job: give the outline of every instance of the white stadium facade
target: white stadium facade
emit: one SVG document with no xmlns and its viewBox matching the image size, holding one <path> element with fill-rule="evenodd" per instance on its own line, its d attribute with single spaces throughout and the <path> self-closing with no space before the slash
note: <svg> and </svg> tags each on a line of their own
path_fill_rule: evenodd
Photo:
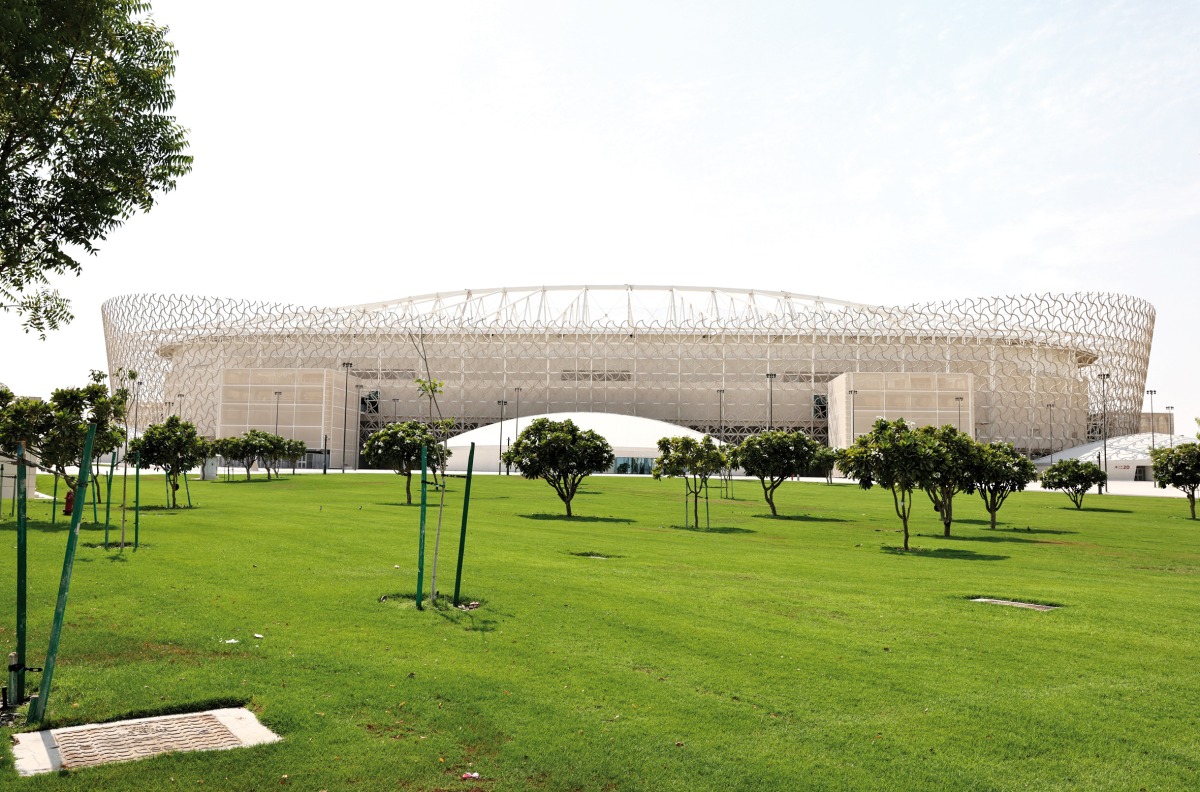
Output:
<svg viewBox="0 0 1200 792">
<path fill-rule="evenodd" d="M 1035 457 L 1097 438 L 1138 432 L 1155 315 L 1149 302 L 1122 294 L 1086 293 L 990 297 L 886 307 L 778 292 L 722 288 L 650 286 L 564 286 L 467 290 L 337 308 L 307 307 L 209 297 L 134 294 L 106 300 L 103 315 L 110 372 L 137 371 L 135 421 L 139 429 L 172 413 L 194 422 L 202 435 L 222 438 L 258 428 L 301 440 L 336 466 L 358 464 L 353 450 L 368 433 L 393 420 L 429 419 L 430 407 L 413 382 L 417 377 L 445 382 L 436 409 L 463 431 L 522 415 L 568 412 L 618 413 L 660 420 L 734 442 L 766 427 L 801 429 L 840 448 L 882 416 L 930 424 L 953 424 L 985 441 L 1004 440 Z"/>
</svg>

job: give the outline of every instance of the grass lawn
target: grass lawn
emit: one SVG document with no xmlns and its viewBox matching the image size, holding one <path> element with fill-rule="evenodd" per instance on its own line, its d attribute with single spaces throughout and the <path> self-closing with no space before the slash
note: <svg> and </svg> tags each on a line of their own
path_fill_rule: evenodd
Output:
<svg viewBox="0 0 1200 792">
<path fill-rule="evenodd" d="M 913 522 L 915 552 L 903 554 L 889 493 L 845 485 L 785 484 L 776 497 L 783 519 L 770 519 L 756 482 L 736 482 L 736 500 L 711 500 L 712 530 L 683 530 L 682 483 L 623 477 L 588 479 L 570 521 L 546 484 L 492 476 L 474 481 L 463 595 L 483 604 L 475 611 L 414 607 L 418 508 L 405 506 L 402 477 L 311 475 L 273 481 L 192 482 L 193 509 L 144 511 L 139 551 L 101 548 L 102 529 L 84 525 L 49 714 L 58 726 L 245 703 L 284 740 L 245 750 L 184 754 L 18 781 L 7 747 L 0 759 L 0 786 L 22 789 L 420 790 L 793 789 L 1200 789 L 1200 636 L 1200 528 L 1180 500 L 1089 496 L 1077 512 L 1062 493 L 1020 493 L 1009 500 L 993 532 L 977 496 L 959 496 L 954 538 L 947 538 L 923 494 Z M 42 664 L 67 532 L 39 502 L 30 530 L 30 664 Z M 463 482 L 451 480 L 437 585 L 447 598 L 453 587 Z M 14 520 L 4 518 L 0 649 L 12 651 Z M 1048 613 L 972 602 L 975 595 L 1060 604 Z M 142 482 L 147 501 L 162 503 L 161 479 Z M 434 552 L 431 519 L 426 584 Z"/>
</svg>

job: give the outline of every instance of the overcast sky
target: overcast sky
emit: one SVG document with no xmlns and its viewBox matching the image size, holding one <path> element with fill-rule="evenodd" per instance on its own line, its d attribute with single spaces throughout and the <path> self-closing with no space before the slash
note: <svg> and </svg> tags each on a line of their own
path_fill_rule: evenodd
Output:
<svg viewBox="0 0 1200 792">
<path fill-rule="evenodd" d="M 179 51 L 176 113 L 189 132 L 195 168 L 152 212 L 125 223 L 85 263 L 84 275 L 55 283 L 74 300 L 77 321 L 45 342 L 21 334 L 13 317 L 0 317 L 5 347 L 0 378 L 19 393 L 41 395 L 107 366 L 98 306 L 108 297 L 142 291 L 238 296 L 313 305 L 352 304 L 412 294 L 507 285 L 644 283 L 759 288 L 881 304 L 1048 291 L 1111 291 L 1143 296 L 1158 310 L 1148 387 L 1156 389 L 1155 409 L 1175 405 L 1178 431 L 1191 433 L 1200 410 L 1200 372 L 1195 347 L 1200 279 L 1200 4 L 1193 2 L 870 3 L 738 2 L 361 2 L 340 6 L 243 0 L 152 0 Z"/>
</svg>

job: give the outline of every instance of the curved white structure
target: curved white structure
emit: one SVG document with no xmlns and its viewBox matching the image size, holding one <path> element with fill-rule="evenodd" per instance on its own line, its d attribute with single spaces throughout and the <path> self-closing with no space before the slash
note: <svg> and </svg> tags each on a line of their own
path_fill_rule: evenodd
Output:
<svg viewBox="0 0 1200 792">
<path fill-rule="evenodd" d="M 331 448 L 331 464 L 340 465 L 341 448 L 355 446 L 354 437 L 394 419 L 429 418 L 430 410 L 412 382 L 417 376 L 445 382 L 437 407 L 460 431 L 496 421 L 504 415 L 584 411 L 629 414 L 661 420 L 734 441 L 767 426 L 803 429 L 838 446 L 869 427 L 876 416 L 905 417 L 921 423 L 954 423 L 984 440 L 1007 440 L 1037 455 L 1099 435 L 1099 423 L 1107 420 L 1109 436 L 1137 430 L 1154 321 L 1154 307 L 1136 297 L 1096 293 L 981 298 L 893 307 L 873 306 L 775 291 L 661 286 L 565 286 L 486 289 L 427 295 L 339 308 L 311 308 L 216 298 L 140 295 L 113 298 L 102 307 L 111 370 L 134 369 L 140 373 L 138 424 L 145 425 L 172 411 L 196 422 L 202 433 L 221 437 L 256 427 L 303 439 L 313 448 Z"/>
</svg>

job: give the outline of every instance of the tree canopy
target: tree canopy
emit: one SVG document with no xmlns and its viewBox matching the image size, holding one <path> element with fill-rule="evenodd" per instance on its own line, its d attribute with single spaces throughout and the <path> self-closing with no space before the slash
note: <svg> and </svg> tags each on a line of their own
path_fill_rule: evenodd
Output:
<svg viewBox="0 0 1200 792">
<path fill-rule="evenodd" d="M 161 467 L 168 479 L 171 499 L 170 507 L 176 509 L 180 475 L 202 463 L 210 454 L 210 444 L 198 436 L 194 423 L 182 420 L 178 415 L 171 415 L 163 423 L 149 425 L 140 437 L 135 438 L 129 445 L 129 455 L 138 455 L 138 468 Z"/>
<path fill-rule="evenodd" d="M 406 478 L 406 503 L 412 505 L 411 481 L 413 469 L 420 466 L 421 447 L 425 444 L 427 451 L 427 462 L 441 463 L 443 454 L 449 457 L 450 451 L 439 443 L 427 424 L 417 421 L 408 421 L 400 423 L 392 423 L 369 436 L 363 446 L 364 461 L 371 468 L 390 468 Z"/>
<path fill-rule="evenodd" d="M 176 51 L 167 39 L 167 29 L 151 20 L 149 3 L 138 0 L 22 0 L 6 4 L 0 15 L 0 307 L 21 313 L 25 328 L 43 334 L 71 318 L 67 301 L 49 287 L 49 275 L 81 271 L 77 252 L 95 253 L 95 244 L 135 213 L 152 209 L 156 194 L 171 190 L 191 166 L 184 130 L 169 113 L 175 97 L 171 83 Z"/>
<path fill-rule="evenodd" d="M 1041 474 L 1041 484 L 1044 489 L 1064 491 L 1077 509 L 1081 509 L 1084 496 L 1090 488 L 1107 482 L 1107 475 L 1098 465 L 1075 458 L 1069 458 L 1053 463 Z"/>
<path fill-rule="evenodd" d="M 659 479 L 664 476 L 674 478 L 684 478 L 686 492 L 693 500 L 694 523 L 698 526 L 699 498 L 709 478 L 724 468 L 727 462 L 726 455 L 709 435 L 705 435 L 700 440 L 687 436 L 665 437 L 658 440 L 657 444 L 660 454 L 651 471 L 654 478 Z"/>
<path fill-rule="evenodd" d="M 1159 488 L 1173 487 L 1183 491 L 1188 500 L 1192 519 L 1196 520 L 1196 493 L 1200 485 L 1200 443 L 1189 442 L 1166 448 L 1160 447 L 1151 451 L 1154 481 Z"/>
<path fill-rule="evenodd" d="M 571 502 L 582 480 L 588 475 L 605 471 L 614 464 L 614 455 L 611 447 L 604 437 L 592 430 L 581 430 L 572 420 L 556 421 L 545 418 L 539 418 L 532 421 L 519 435 L 502 457 L 503 463 L 516 467 L 525 479 L 543 479 L 552 486 L 565 505 L 567 517 L 572 516 Z"/>
<path fill-rule="evenodd" d="M 918 430 L 919 437 L 930 457 L 931 464 L 924 468 L 921 477 L 920 486 L 925 491 L 942 520 L 944 536 L 950 537 L 953 518 L 953 501 L 956 494 L 973 492 L 976 487 L 972 462 L 978 448 L 976 441 L 969 435 L 960 431 L 951 424 L 940 427 L 924 426 Z"/>
<path fill-rule="evenodd" d="M 837 465 L 847 476 L 856 479 L 862 489 L 869 489 L 876 484 L 888 488 L 892 494 L 896 513 L 903 525 L 903 549 L 909 551 L 909 519 L 912 509 L 913 493 L 935 468 L 936 462 L 930 452 L 929 447 L 903 418 L 891 421 L 879 418 L 869 432 L 856 438 L 853 445 L 839 451 Z"/>
<path fill-rule="evenodd" d="M 975 486 L 990 516 L 990 528 L 996 528 L 997 513 L 1009 495 L 1017 491 L 1022 491 L 1037 478 L 1036 468 L 1031 460 L 1017 452 L 1012 444 L 999 442 L 988 444 L 978 444 L 970 460 L 971 474 Z"/>
<path fill-rule="evenodd" d="M 775 490 L 788 478 L 803 475 L 817 461 L 821 445 L 801 431 L 770 430 L 749 436 L 730 453 L 730 464 L 759 479 L 765 499 L 773 516 L 778 516 L 774 499 Z"/>
</svg>

